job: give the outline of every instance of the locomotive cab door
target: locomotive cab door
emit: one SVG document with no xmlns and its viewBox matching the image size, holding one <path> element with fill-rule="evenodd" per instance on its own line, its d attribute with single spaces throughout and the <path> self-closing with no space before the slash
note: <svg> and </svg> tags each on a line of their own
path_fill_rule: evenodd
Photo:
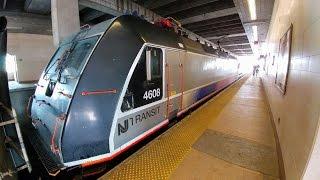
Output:
<svg viewBox="0 0 320 180">
<path fill-rule="evenodd" d="M 114 149 L 118 148 L 134 139 L 144 133 L 159 125 L 164 125 L 167 121 L 165 116 L 166 112 L 164 88 L 164 53 L 162 48 L 150 46 L 145 46 L 139 57 L 139 59 L 130 78 L 130 81 L 124 95 L 121 107 L 121 113 L 118 115 L 117 124 L 114 136 Z"/>
<path fill-rule="evenodd" d="M 177 116 L 178 112 L 182 110 L 182 106 L 183 78 L 183 57 L 181 57 L 185 54 L 181 51 L 177 50 L 166 50 L 165 55 L 165 62 L 166 82 L 166 86 L 167 108 L 167 116 L 169 119 L 173 118 Z"/>
<path fill-rule="evenodd" d="M 123 112 L 150 104 L 158 101 L 162 99 L 163 95 L 163 52 L 161 48 L 151 47 L 147 46 L 144 50 L 136 67 L 131 79 L 127 90 L 125 95 L 121 109 Z"/>
</svg>

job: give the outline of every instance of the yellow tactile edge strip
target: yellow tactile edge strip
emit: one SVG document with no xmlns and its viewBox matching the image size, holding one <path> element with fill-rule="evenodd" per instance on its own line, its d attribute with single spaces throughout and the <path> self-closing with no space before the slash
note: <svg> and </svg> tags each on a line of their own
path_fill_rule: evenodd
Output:
<svg viewBox="0 0 320 180">
<path fill-rule="evenodd" d="M 178 123 L 144 147 L 136 153 L 121 163 L 102 177 L 102 179 L 124 179 L 128 180 L 133 179 L 168 179 L 172 172 L 174 171 L 184 158 L 186 154 L 190 151 L 193 144 L 207 128 L 210 122 L 214 121 L 222 110 L 224 106 L 228 103 L 247 79 L 248 77 L 246 76 L 227 88 L 204 105 L 200 107 L 182 120 L 182 122 Z"/>
</svg>

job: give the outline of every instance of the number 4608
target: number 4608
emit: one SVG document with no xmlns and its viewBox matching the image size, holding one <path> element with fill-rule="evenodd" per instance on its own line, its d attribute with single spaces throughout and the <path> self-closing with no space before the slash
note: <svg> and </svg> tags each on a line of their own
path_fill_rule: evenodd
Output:
<svg viewBox="0 0 320 180">
<path fill-rule="evenodd" d="M 156 89 L 145 91 L 143 98 L 143 99 L 148 100 L 158 97 L 160 97 L 161 94 L 160 89 L 161 88 L 158 88 Z"/>
</svg>

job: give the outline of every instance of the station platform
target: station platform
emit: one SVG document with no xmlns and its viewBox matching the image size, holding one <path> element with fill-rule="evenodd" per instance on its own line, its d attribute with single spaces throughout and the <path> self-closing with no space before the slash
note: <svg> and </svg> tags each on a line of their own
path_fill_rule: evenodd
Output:
<svg viewBox="0 0 320 180">
<path fill-rule="evenodd" d="M 208 179 L 241 179 L 246 180 L 250 179 L 273 180 L 279 179 L 279 169 L 276 144 L 267 104 L 260 78 L 248 77 L 244 77 L 201 106 L 172 127 L 142 148 L 117 166 L 101 177 L 101 179 Z"/>
</svg>

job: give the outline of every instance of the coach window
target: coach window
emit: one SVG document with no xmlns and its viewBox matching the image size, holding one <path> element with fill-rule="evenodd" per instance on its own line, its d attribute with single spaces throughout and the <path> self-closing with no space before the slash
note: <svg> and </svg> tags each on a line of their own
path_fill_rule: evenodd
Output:
<svg viewBox="0 0 320 180">
<path fill-rule="evenodd" d="M 163 94 L 163 87 L 162 89 L 163 83 L 163 54 L 162 49 L 158 48 L 150 47 L 146 47 L 142 53 L 137 65 L 133 73 L 128 86 L 121 108 L 122 112 L 123 112 L 157 101 L 161 99 Z"/>
</svg>

